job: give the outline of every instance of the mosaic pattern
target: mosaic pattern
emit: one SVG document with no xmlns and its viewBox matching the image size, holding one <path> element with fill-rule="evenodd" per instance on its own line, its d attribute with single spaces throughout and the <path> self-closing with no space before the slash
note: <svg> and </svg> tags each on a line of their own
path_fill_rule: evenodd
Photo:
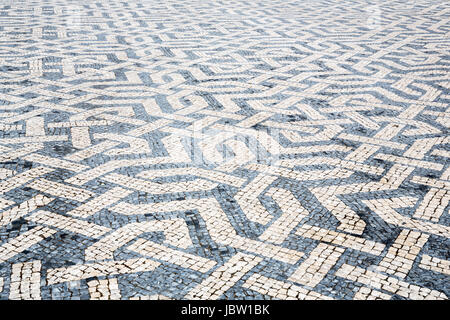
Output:
<svg viewBox="0 0 450 320">
<path fill-rule="evenodd" d="M 444 0 L 388 1 L 350 0 L 285 1 L 79 0 L 1 1 L 0 12 L 0 299 L 448 299 L 449 294 L 450 113 L 448 109 L 450 98 L 450 3 Z"/>
</svg>

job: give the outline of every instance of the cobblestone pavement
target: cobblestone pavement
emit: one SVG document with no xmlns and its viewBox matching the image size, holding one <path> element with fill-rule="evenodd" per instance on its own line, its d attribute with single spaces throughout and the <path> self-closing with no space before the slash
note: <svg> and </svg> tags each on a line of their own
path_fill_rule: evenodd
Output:
<svg viewBox="0 0 450 320">
<path fill-rule="evenodd" d="M 450 294 L 449 281 L 450 119 L 450 37 L 450 5 L 449 1 L 289 0 L 226 1 L 86 0 L 0 1 L 0 299 L 447 299 Z"/>
</svg>

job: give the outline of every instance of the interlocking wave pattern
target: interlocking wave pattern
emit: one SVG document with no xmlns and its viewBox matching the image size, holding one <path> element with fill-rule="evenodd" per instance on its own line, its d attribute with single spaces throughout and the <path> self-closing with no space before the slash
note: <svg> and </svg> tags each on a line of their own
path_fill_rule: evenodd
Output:
<svg viewBox="0 0 450 320">
<path fill-rule="evenodd" d="M 0 299 L 448 299 L 449 294 L 450 111 L 450 5 L 449 1 L 303 0 L 212 1 L 100 0 L 2 0 L 0 12 Z"/>
</svg>

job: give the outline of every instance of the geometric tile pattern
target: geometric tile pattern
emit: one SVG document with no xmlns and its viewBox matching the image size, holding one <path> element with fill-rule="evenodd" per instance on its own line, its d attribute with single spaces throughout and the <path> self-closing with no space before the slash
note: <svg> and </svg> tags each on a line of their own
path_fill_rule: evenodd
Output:
<svg viewBox="0 0 450 320">
<path fill-rule="evenodd" d="M 61 0 L 3 1 L 0 9 L 0 299 L 447 299 L 450 295 L 449 279 L 450 123 L 450 3 L 444 0 L 344 1 L 247 1 Z"/>
</svg>

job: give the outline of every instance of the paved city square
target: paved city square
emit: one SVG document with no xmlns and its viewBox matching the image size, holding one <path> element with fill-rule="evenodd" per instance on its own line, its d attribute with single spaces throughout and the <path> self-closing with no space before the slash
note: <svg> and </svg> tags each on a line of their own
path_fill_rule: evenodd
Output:
<svg viewBox="0 0 450 320">
<path fill-rule="evenodd" d="M 446 0 L 385 1 L 369 0 L 198 0 L 194 1 L 172 0 L 2 0 L 0 4 L 0 299 L 412 299 L 447 299 L 450 295 L 450 132 L 450 3 Z"/>
</svg>

